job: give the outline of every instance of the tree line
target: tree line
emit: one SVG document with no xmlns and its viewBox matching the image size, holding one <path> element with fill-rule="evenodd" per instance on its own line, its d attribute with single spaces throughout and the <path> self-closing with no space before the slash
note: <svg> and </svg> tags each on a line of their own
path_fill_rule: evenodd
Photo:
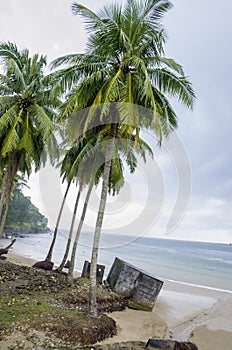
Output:
<svg viewBox="0 0 232 350">
<path fill-rule="evenodd" d="M 14 180 L 18 173 L 30 176 L 32 170 L 38 171 L 45 165 L 47 160 L 60 166 L 60 173 L 67 186 L 46 260 L 51 261 L 64 204 L 72 181 L 77 185 L 77 194 L 66 250 L 58 270 L 61 271 L 67 259 L 72 243 L 71 261 L 67 279 L 72 284 L 77 247 L 93 186 L 101 185 L 101 193 L 92 249 L 90 277 L 90 314 L 97 318 L 96 287 L 96 272 L 99 243 L 108 192 L 116 196 L 124 182 L 124 169 L 127 165 L 131 173 L 135 171 L 139 157 L 146 161 L 147 154 L 152 155 L 152 147 L 142 139 L 141 132 L 147 129 L 156 136 L 158 148 L 162 145 L 162 140 L 177 128 L 177 116 L 171 104 L 173 98 L 188 108 L 193 108 L 195 96 L 190 82 L 184 73 L 182 66 L 173 59 L 166 57 L 164 49 L 166 34 L 162 24 L 163 16 L 173 6 L 169 0 L 126 0 L 124 5 L 114 3 L 106 6 L 97 13 L 74 1 L 71 8 L 73 15 L 83 18 L 88 35 L 86 52 L 76 53 L 57 58 L 49 66 L 49 74 L 44 71 L 48 68 L 46 58 L 37 54 L 31 57 L 27 49 L 19 50 L 15 43 L 5 42 L 0 44 L 0 56 L 3 72 L 0 76 L 0 166 L 2 177 L 0 208 L 1 225 L 0 230 L 0 238 L 4 227 Z M 84 188 L 88 188 L 76 234 L 74 227 L 80 196 Z M 58 146 L 57 137 L 62 138 L 62 143 Z"/>
</svg>

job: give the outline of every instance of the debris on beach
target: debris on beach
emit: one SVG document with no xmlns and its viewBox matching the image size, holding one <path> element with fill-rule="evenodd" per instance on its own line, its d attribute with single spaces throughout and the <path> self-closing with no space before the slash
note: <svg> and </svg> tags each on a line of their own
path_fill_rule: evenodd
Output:
<svg viewBox="0 0 232 350">
<path fill-rule="evenodd" d="M 115 292 L 120 294 L 128 298 L 128 303 L 129 307 L 140 310 L 147 311 L 152 311 L 156 300 L 164 282 L 152 275 L 116 257 L 113 264 L 107 277 L 106 282 Z"/>
<path fill-rule="evenodd" d="M 3 257 L 1 256 L 7 254 L 9 250 L 13 245 L 15 243 L 16 239 L 13 239 L 12 241 L 7 247 L 3 248 L 0 249 L 0 257 Z"/>
</svg>

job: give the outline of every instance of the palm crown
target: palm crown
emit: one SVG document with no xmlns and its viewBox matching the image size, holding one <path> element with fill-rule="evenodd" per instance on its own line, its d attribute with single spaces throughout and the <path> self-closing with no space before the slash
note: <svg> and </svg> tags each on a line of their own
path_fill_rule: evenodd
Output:
<svg viewBox="0 0 232 350">
<path fill-rule="evenodd" d="M 3 72 L 0 76 L 0 162 L 1 171 L 4 175 L 1 191 L 0 208 L 0 237 L 1 237 L 7 214 L 14 178 L 19 170 L 24 174 L 25 172 L 29 175 L 34 164 L 35 170 L 39 169 L 46 159 L 46 151 L 56 144 L 55 138 L 53 132 L 55 128 L 56 107 L 59 105 L 59 101 L 52 90 L 52 85 L 51 77 L 47 77 L 44 73 L 44 69 L 46 65 L 46 57 L 35 55 L 30 58 L 28 50 L 19 51 L 15 43 L 0 43 L 0 58 L 3 68 Z"/>
<path fill-rule="evenodd" d="M 104 7 L 102 11 L 96 14 L 82 5 L 74 3 L 72 9 L 74 14 L 80 14 L 84 19 L 89 35 L 86 54 L 77 54 L 69 55 L 59 58 L 52 63 L 52 68 L 63 64 L 68 66 L 56 73 L 59 83 L 60 91 L 69 90 L 68 98 L 63 107 L 63 115 L 67 115 L 87 107 L 104 104 L 103 113 L 107 111 L 108 102 L 122 102 L 144 106 L 153 112 L 143 117 L 139 114 L 134 111 L 125 118 L 125 110 L 121 117 L 127 125 L 133 125 L 138 133 L 139 127 L 152 128 L 156 133 L 161 143 L 162 135 L 168 136 L 169 132 L 177 127 L 177 117 L 170 103 L 169 98 L 174 97 L 191 109 L 194 99 L 194 93 L 190 83 L 184 75 L 182 67 L 173 60 L 164 56 L 163 44 L 165 39 L 165 34 L 160 21 L 167 10 L 172 6 L 169 1 L 159 0 L 134 1 L 127 0 L 125 7 L 115 4 Z M 94 116 L 90 112 L 85 121 L 88 125 Z"/>
<path fill-rule="evenodd" d="M 48 139 L 51 137 L 54 130 L 55 110 L 59 103 L 58 99 L 52 95 L 51 83 L 44 73 L 44 69 L 46 65 L 46 57 L 35 55 L 31 58 L 29 54 L 28 50 L 19 51 L 14 43 L 2 43 L 0 46 L 0 57 L 2 61 L 5 72 L 0 75 L 0 129 L 1 157 L 7 158 L 11 153 L 16 151 L 20 153 L 22 158 L 22 167 L 26 159 L 31 158 L 27 165 L 30 169 L 32 160 L 38 169 L 41 161 L 41 156 L 47 145 Z"/>
</svg>

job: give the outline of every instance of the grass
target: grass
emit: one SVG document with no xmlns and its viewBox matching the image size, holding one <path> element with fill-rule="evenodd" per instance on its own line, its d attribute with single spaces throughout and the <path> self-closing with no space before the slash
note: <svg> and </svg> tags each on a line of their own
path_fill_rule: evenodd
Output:
<svg viewBox="0 0 232 350">
<path fill-rule="evenodd" d="M 122 297 L 115 294 L 102 285 L 99 285 L 97 289 L 97 297 L 100 317 L 96 319 L 88 316 L 89 292 L 89 280 L 81 278 L 75 279 L 74 284 L 70 285 L 66 284 L 65 276 L 54 273 L 23 266 L 16 265 L 5 261 L 0 261 L 0 349 L 3 341 L 10 338 L 15 347 L 11 349 L 21 349 L 18 344 L 14 335 L 19 333 L 25 341 L 30 338 L 31 347 L 24 346 L 22 349 L 28 350 L 38 347 L 49 349 L 47 344 L 44 345 L 44 339 L 48 339 L 60 349 L 76 349 L 80 345 L 84 346 L 95 343 L 116 334 L 116 325 L 114 320 L 101 313 L 116 310 L 122 310 L 126 307 L 127 303 Z M 42 338 L 36 334 L 43 334 Z"/>
<path fill-rule="evenodd" d="M 84 315 L 84 313 L 79 311 L 74 310 L 62 309 L 56 306 L 50 304 L 45 301 L 41 300 L 41 294 L 37 296 L 21 296 L 13 297 L 6 296 L 1 298 L 1 302 L 0 309 L 1 318 L 0 329 L 9 329 L 13 327 L 17 324 L 25 323 L 25 322 L 31 325 L 37 325 L 37 327 L 41 326 L 45 324 L 54 317 L 54 319 L 75 319 Z"/>
</svg>

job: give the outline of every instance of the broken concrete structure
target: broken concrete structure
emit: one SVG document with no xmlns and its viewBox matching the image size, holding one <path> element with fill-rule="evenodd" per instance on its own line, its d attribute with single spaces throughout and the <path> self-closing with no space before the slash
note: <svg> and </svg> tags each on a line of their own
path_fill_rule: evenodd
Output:
<svg viewBox="0 0 232 350">
<path fill-rule="evenodd" d="M 130 307 L 136 309 L 148 311 L 152 311 L 156 300 L 164 282 L 152 275 L 122 260 L 116 257 L 114 262 L 107 277 L 106 282 L 114 291 L 128 298 Z"/>
<path fill-rule="evenodd" d="M 82 271 L 82 273 L 81 277 L 90 278 L 90 270 L 91 264 L 90 262 L 85 260 Z M 97 264 L 97 281 L 100 283 L 102 283 L 105 267 L 106 266 L 102 265 Z"/>
</svg>

